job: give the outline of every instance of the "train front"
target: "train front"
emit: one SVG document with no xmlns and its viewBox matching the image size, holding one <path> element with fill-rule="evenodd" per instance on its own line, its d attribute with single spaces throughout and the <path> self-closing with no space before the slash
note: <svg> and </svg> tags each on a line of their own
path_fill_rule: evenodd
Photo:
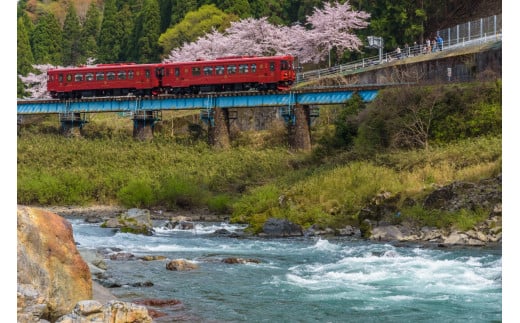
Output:
<svg viewBox="0 0 520 323">
<path fill-rule="evenodd" d="M 280 61 L 280 75 L 278 85 L 278 90 L 289 90 L 294 83 L 296 78 L 296 73 L 294 67 L 294 57 L 289 55 L 282 57 Z"/>
</svg>

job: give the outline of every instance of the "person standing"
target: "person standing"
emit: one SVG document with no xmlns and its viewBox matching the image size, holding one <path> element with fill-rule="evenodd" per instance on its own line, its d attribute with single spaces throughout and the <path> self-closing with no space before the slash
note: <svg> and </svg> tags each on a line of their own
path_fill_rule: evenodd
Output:
<svg viewBox="0 0 520 323">
<path fill-rule="evenodd" d="M 442 51 L 443 47 L 443 38 L 439 35 L 437 35 L 437 40 L 436 38 L 437 44 L 437 45 L 440 51 Z"/>
</svg>

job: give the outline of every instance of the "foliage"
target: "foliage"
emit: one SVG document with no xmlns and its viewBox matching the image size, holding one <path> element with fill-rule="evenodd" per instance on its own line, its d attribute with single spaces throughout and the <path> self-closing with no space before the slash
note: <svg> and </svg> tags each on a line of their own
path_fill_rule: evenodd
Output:
<svg viewBox="0 0 520 323">
<path fill-rule="evenodd" d="M 159 182 L 159 189 L 157 193 L 157 198 L 160 203 L 170 208 L 174 209 L 179 207 L 185 209 L 197 207 L 201 205 L 205 194 L 200 188 L 200 184 L 194 179 L 186 176 L 174 174 L 160 179 Z"/>
<path fill-rule="evenodd" d="M 143 3 L 143 8 L 139 13 L 133 27 L 133 31 L 128 44 L 128 59 L 142 63 L 150 63 L 157 62 L 159 59 L 160 50 L 158 42 L 160 35 L 160 23 L 159 6 L 157 0 L 145 0 Z"/>
<path fill-rule="evenodd" d="M 423 148 L 428 149 L 431 143 L 448 142 L 465 138 L 486 135 L 499 135 L 501 131 L 501 81 L 481 83 L 474 85 L 458 85 L 439 87 L 422 86 L 416 87 L 403 87 L 381 91 L 380 95 L 359 115 L 360 121 L 359 132 L 355 142 L 355 149 L 361 153 L 371 153 L 391 148 Z"/>
<path fill-rule="evenodd" d="M 385 192 L 419 200 L 436 187 L 459 181 L 474 181 L 499 175 L 502 170 L 501 128 L 500 124 L 501 82 L 446 86 L 437 89 L 428 87 L 381 91 L 378 102 L 373 101 L 359 112 L 355 120 L 362 120 L 352 148 L 332 148 L 322 155 L 289 152 L 278 140 L 277 146 L 236 146 L 228 150 L 214 150 L 201 140 L 184 141 L 172 135 L 167 127 L 157 127 L 156 137 L 150 143 L 132 140 L 132 124 L 116 114 L 97 114 L 85 125 L 85 138 L 65 138 L 58 135 L 56 116 L 36 121 L 43 129 L 29 126 L 20 128 L 18 140 L 18 203 L 27 204 L 61 205 L 99 203 L 114 203 L 132 207 L 207 208 L 215 212 L 232 214 L 231 221 L 250 223 L 250 230 L 260 232 L 264 222 L 270 217 L 284 218 L 306 227 L 315 224 L 321 227 L 340 227 L 350 223 L 358 224 L 358 212 L 378 194 Z M 438 129 L 438 123 L 453 122 L 449 115 L 467 120 L 468 128 L 459 126 L 460 136 L 451 129 L 441 132 L 431 131 L 431 144 L 428 149 L 403 149 L 391 146 L 397 123 L 406 121 L 411 110 L 402 104 L 419 105 L 434 93 L 438 99 L 432 129 Z M 449 213 L 430 213 L 418 208 L 403 208 L 402 215 L 416 222 L 467 227 L 476 222 L 485 211 Z M 355 99 L 325 125 L 330 126 L 334 135 L 341 136 L 345 118 L 352 118 L 362 105 Z M 472 135 L 457 139 L 469 130 Z M 373 113 L 373 118 L 366 118 L 365 113 Z"/>
<path fill-rule="evenodd" d="M 103 17 L 97 42 L 98 48 L 98 62 L 103 63 L 109 63 L 118 61 L 124 45 L 122 43 L 125 33 L 124 24 L 126 20 L 121 20 L 116 7 L 116 0 L 106 0 L 103 13 Z M 122 13 L 126 11 L 121 11 Z"/>
<path fill-rule="evenodd" d="M 81 51 L 85 58 L 94 58 L 98 56 L 98 52 L 97 39 L 99 34 L 101 23 L 101 14 L 94 1 L 90 5 L 86 14 L 86 18 L 81 30 L 81 42 L 80 40 Z M 82 60 L 81 63 L 87 62 Z"/>
<path fill-rule="evenodd" d="M 83 54 L 81 51 L 81 28 L 79 19 L 76 13 L 76 10 L 72 2 L 71 4 L 70 2 L 67 13 L 62 30 L 63 34 L 61 47 L 62 51 L 62 64 L 66 66 L 75 66 L 84 61 Z"/>
<path fill-rule="evenodd" d="M 18 55 L 17 62 L 17 75 L 26 75 L 32 71 L 32 64 L 34 61 L 29 38 L 29 32 L 26 20 L 23 16 L 17 19 L 17 51 Z"/>
<path fill-rule="evenodd" d="M 186 43 L 193 42 L 199 38 L 214 30 L 222 31 L 228 27 L 234 18 L 230 15 L 223 12 L 214 5 L 204 5 L 197 10 L 187 13 L 183 20 L 177 24 L 169 28 L 159 37 L 158 42 L 160 46 L 162 46 L 164 53 L 169 53 L 172 49 L 180 47 Z"/>
<path fill-rule="evenodd" d="M 31 37 L 31 47 L 34 58 L 34 62 L 38 64 L 49 64 L 58 65 L 62 64 L 62 53 L 61 49 L 62 41 L 62 31 L 60 26 L 54 15 L 50 14 L 46 14 L 42 16 L 32 32 Z"/>
<path fill-rule="evenodd" d="M 151 182 L 145 179 L 135 179 L 132 180 L 120 189 L 117 194 L 117 197 L 125 207 L 130 207 L 145 208 L 149 207 L 153 205 L 154 199 L 152 184 Z"/>
<path fill-rule="evenodd" d="M 462 231 L 466 231 L 472 229 L 477 224 L 482 222 L 488 218 L 489 210 L 478 209 L 473 211 L 474 210 L 463 209 L 456 211 L 427 210 L 419 206 L 415 206 L 411 207 L 406 207 L 401 210 L 401 221 L 406 221 L 424 226 L 436 227 L 437 228 L 449 229 L 453 227 Z"/>
<path fill-rule="evenodd" d="M 211 59 L 221 56 L 246 55 L 266 55 L 291 54 L 298 56 L 300 63 L 311 62 L 317 63 L 329 54 L 332 49 L 340 53 L 346 50 L 356 50 L 363 45 L 358 37 L 354 34 L 354 30 L 364 28 L 369 24 L 364 20 L 369 18 L 368 13 L 353 10 L 349 3 L 341 4 L 336 2 L 332 5 L 326 3 L 323 10 L 316 8 L 314 13 L 307 17 L 309 29 L 297 24 L 290 27 L 274 25 L 268 22 L 267 17 L 257 18 L 248 18 L 232 22 L 230 27 L 222 33 L 214 29 L 208 34 L 191 43 L 185 43 L 185 39 L 176 35 L 174 39 L 180 39 L 182 47 L 174 48 L 166 60 L 171 61 L 187 61 L 199 58 Z"/>
</svg>

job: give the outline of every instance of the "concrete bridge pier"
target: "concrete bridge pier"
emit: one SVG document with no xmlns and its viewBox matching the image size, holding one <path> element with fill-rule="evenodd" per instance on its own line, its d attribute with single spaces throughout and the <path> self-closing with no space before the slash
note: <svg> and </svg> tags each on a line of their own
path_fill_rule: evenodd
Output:
<svg viewBox="0 0 520 323">
<path fill-rule="evenodd" d="M 311 138 L 310 133 L 311 115 L 310 106 L 306 105 L 301 105 L 297 104 L 294 108 L 294 122 L 288 122 L 288 133 L 289 143 L 290 147 L 297 150 L 310 151 L 311 149 Z"/>
<path fill-rule="evenodd" d="M 133 129 L 133 138 L 144 141 L 153 139 L 154 128 L 155 124 L 160 118 L 158 111 L 148 110 L 137 110 L 134 114 L 132 118 L 134 126 Z"/>
<path fill-rule="evenodd" d="M 230 140 L 230 114 L 228 109 L 218 108 L 213 109 L 213 122 L 208 122 L 208 138 L 210 145 L 219 148 L 223 149 L 227 149 L 231 147 Z"/>
<path fill-rule="evenodd" d="M 73 113 L 60 113 L 59 116 L 60 126 L 60 130 L 61 134 L 67 137 L 82 137 L 82 129 L 84 124 L 88 122 L 85 117 L 85 114 L 75 112 Z"/>
</svg>

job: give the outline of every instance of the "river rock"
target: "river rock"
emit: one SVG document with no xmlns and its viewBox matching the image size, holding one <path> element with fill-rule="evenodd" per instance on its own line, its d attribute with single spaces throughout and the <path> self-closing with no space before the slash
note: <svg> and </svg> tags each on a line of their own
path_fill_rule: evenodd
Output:
<svg viewBox="0 0 520 323">
<path fill-rule="evenodd" d="M 375 240 L 391 241 L 392 240 L 402 241 L 403 239 L 403 235 L 400 230 L 396 226 L 390 225 L 388 226 L 382 226 L 374 227 L 372 230 L 372 234 L 370 238 L 370 239 Z"/>
<path fill-rule="evenodd" d="M 78 301 L 92 298 L 92 286 L 91 273 L 87 264 L 82 258 L 76 247 L 73 235 L 72 227 L 67 220 L 54 213 L 40 209 L 22 206 L 18 206 L 17 215 L 17 281 L 19 286 L 17 295 L 18 301 L 18 315 L 24 317 L 26 310 L 34 316 L 52 321 L 72 310 Z"/>
<path fill-rule="evenodd" d="M 176 260 L 172 260 L 166 264 L 166 269 L 174 271 L 187 271 L 197 269 L 200 267 L 196 264 L 183 259 L 174 259 Z"/>
<path fill-rule="evenodd" d="M 85 300 L 77 303 L 72 312 L 59 318 L 55 323 L 105 322 L 124 323 L 151 323 L 152 319 L 149 314 L 147 308 L 144 306 L 131 303 L 114 300 L 108 302 L 104 305 L 94 300 Z"/>
<path fill-rule="evenodd" d="M 232 264 L 238 264 L 255 263 L 257 264 L 261 262 L 260 261 L 256 259 L 248 258 L 249 259 L 234 257 L 229 257 L 222 260 L 223 263 Z"/>
<path fill-rule="evenodd" d="M 263 235 L 270 237 L 287 237 L 302 236 L 303 232 L 301 226 L 293 223 L 288 220 L 284 219 L 273 218 L 269 218 L 263 225 Z"/>
<path fill-rule="evenodd" d="M 149 210 L 133 208 L 122 214 L 115 218 L 111 218 L 105 221 L 102 225 L 102 227 L 111 228 L 116 228 L 123 232 L 137 234 L 152 235 L 154 232 Z"/>
</svg>

